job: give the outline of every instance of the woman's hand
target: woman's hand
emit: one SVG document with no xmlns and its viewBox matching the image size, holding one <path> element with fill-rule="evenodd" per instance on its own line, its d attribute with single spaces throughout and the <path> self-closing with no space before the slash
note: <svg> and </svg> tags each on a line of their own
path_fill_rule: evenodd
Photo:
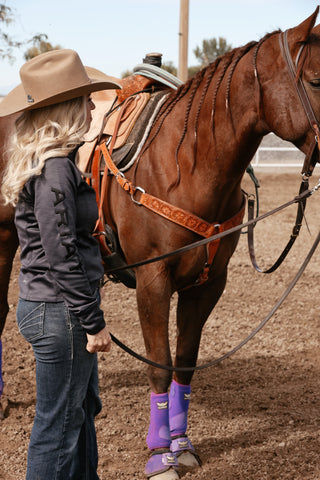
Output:
<svg viewBox="0 0 320 480">
<path fill-rule="evenodd" d="M 92 353 L 99 352 L 109 352 L 111 348 L 111 337 L 108 330 L 107 331 L 107 327 L 104 327 L 101 331 L 94 335 L 86 334 L 87 336 L 87 344 L 86 348 L 88 352 Z"/>
</svg>

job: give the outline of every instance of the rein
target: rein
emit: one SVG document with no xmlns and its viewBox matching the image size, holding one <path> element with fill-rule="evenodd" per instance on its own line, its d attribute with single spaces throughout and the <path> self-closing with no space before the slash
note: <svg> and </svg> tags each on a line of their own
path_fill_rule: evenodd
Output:
<svg viewBox="0 0 320 480">
<path fill-rule="evenodd" d="M 306 258 L 295 276 L 288 287 L 269 313 L 263 320 L 244 340 L 231 350 L 222 356 L 206 364 L 192 367 L 175 367 L 156 363 L 138 354 L 118 340 L 114 335 L 110 334 L 112 341 L 125 351 L 135 358 L 151 366 L 170 371 L 178 371 L 183 372 L 201 370 L 216 365 L 220 363 L 234 354 L 252 339 L 267 323 L 282 304 L 297 283 L 312 257 L 320 241 L 320 230 Z"/>
<path fill-rule="evenodd" d="M 192 367 L 175 367 L 168 365 L 159 364 L 144 357 L 134 351 L 117 339 L 114 335 L 110 333 L 112 341 L 122 349 L 135 358 L 151 366 L 169 371 L 179 371 L 183 372 L 190 371 L 202 370 L 218 364 L 230 357 L 251 340 L 266 324 L 288 296 L 302 275 L 314 253 L 320 241 L 320 230 L 309 252 L 299 270 L 283 294 L 265 318 L 261 322 L 247 337 L 231 350 L 222 356 L 206 364 Z M 205 245 L 206 242 L 214 241 L 241 229 L 247 227 L 272 215 L 297 202 L 303 202 L 320 188 L 320 182 L 310 190 L 306 190 L 302 192 L 292 200 L 260 216 L 220 233 L 185 246 L 181 248 L 163 255 L 139 262 L 127 266 L 121 267 L 107 271 L 107 274 L 115 273 L 126 268 L 133 268 L 150 263 L 158 261 L 171 256 L 184 253 L 199 246 Z"/>
<path fill-rule="evenodd" d="M 203 246 L 212 241 L 219 240 L 224 237 L 237 231 L 250 226 L 282 210 L 295 203 L 303 201 L 317 191 L 320 187 L 320 180 L 319 183 L 311 189 L 306 190 L 286 203 L 279 206 L 272 210 L 238 225 L 211 236 L 184 246 L 180 248 L 152 258 L 112 269 L 107 270 L 106 274 L 110 275 L 126 269 L 136 268 L 147 264 L 156 262 L 176 255 L 180 255 L 198 247 Z"/>
</svg>

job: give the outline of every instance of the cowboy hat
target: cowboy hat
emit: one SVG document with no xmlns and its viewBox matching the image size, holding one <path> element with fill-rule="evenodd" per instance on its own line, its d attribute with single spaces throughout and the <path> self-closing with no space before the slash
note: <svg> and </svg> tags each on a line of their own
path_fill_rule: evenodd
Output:
<svg viewBox="0 0 320 480">
<path fill-rule="evenodd" d="M 122 89 L 121 85 L 112 78 L 98 70 L 90 67 L 84 67 L 78 55 L 75 51 L 68 49 L 61 49 L 47 52 L 39 55 L 27 62 L 21 67 L 20 72 L 21 84 L 16 87 L 5 96 L 0 104 L 0 117 L 5 116 L 24 111 L 38 108 L 55 104 L 78 97 L 87 95 L 95 91 L 111 89 Z"/>
</svg>

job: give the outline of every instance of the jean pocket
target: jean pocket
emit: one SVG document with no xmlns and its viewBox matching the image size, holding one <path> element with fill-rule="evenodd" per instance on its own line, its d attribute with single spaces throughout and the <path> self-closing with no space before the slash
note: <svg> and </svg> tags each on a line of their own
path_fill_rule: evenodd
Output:
<svg viewBox="0 0 320 480">
<path fill-rule="evenodd" d="M 19 300 L 17 311 L 17 321 L 19 330 L 23 337 L 29 342 L 35 341 L 43 335 L 44 327 L 45 303 L 32 302 L 24 301 Z"/>
</svg>

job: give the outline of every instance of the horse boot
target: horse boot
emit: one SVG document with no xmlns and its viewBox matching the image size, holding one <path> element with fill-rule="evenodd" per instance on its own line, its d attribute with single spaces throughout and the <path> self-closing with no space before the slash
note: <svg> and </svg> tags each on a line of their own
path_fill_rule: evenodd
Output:
<svg viewBox="0 0 320 480">
<path fill-rule="evenodd" d="M 179 464 L 188 467 L 196 467 L 201 466 L 201 462 L 200 458 L 196 453 L 194 447 L 186 434 L 188 413 L 191 393 L 191 385 L 182 385 L 173 380 L 171 385 L 169 399 L 169 417 L 171 440 L 171 451 L 176 455 Z"/>
<path fill-rule="evenodd" d="M 147 439 L 147 443 L 148 447 L 151 451 L 151 455 L 146 465 L 145 472 L 148 478 L 152 480 L 175 480 L 179 479 L 178 470 L 179 465 L 175 454 L 171 452 L 170 447 L 171 441 L 169 425 L 169 402 L 168 393 L 158 394 L 151 392 L 150 401 L 150 421 Z"/>
</svg>

